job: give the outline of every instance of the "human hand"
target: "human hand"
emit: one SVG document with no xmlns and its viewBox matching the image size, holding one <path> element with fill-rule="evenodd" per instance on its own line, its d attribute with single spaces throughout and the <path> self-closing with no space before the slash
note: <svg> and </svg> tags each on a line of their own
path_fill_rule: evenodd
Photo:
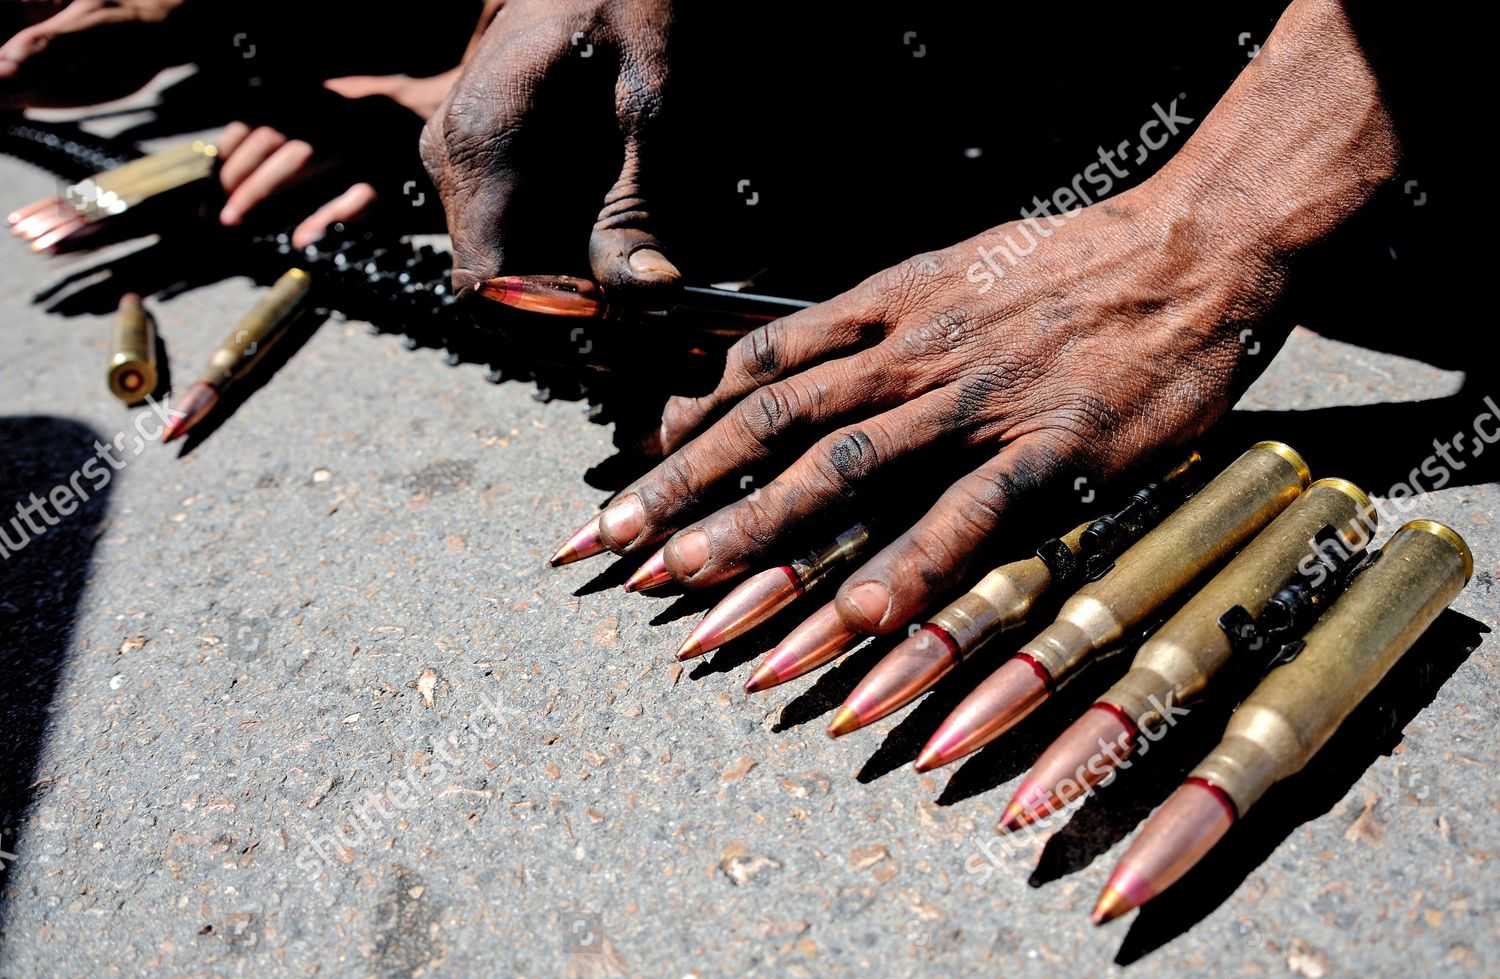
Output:
<svg viewBox="0 0 1500 979">
<path fill-rule="evenodd" d="M 925 515 L 845 582 L 835 602 L 842 621 L 858 633 L 885 633 L 910 621 L 961 581 L 978 549 L 1031 500 L 1085 477 L 1097 484 L 1160 450 L 1191 440 L 1227 411 L 1239 385 L 1265 365 L 1288 328 L 1274 313 L 1295 253 L 1326 236 L 1396 171 L 1397 143 L 1379 89 L 1338 2 L 1297 0 L 1259 55 L 1178 156 L 1144 185 L 1076 211 L 1003 225 L 960 245 L 912 259 L 835 299 L 762 328 L 731 348 L 719 388 L 704 398 L 669 401 L 660 433 L 666 460 L 618 497 L 598 518 L 598 539 L 617 554 L 645 554 L 661 544 L 666 572 L 686 587 L 711 586 L 754 566 L 821 515 L 837 509 L 844 521 L 887 509 L 882 500 L 936 500 Z M 758 468 L 811 442 L 813 447 L 758 491 L 705 517 L 701 505 Z"/>
<path fill-rule="evenodd" d="M 251 212 L 271 198 L 310 179 L 332 166 L 335 161 L 327 157 L 320 159 L 312 146 L 306 140 L 292 139 L 270 126 L 251 127 L 245 123 L 235 122 L 226 127 L 218 143 L 221 161 L 219 180 L 228 197 L 219 215 L 220 223 L 227 227 L 239 226 Z M 333 222 L 352 222 L 374 205 L 378 195 L 372 184 L 359 181 L 303 219 L 294 230 L 291 243 L 298 248 L 313 244 Z"/>
<path fill-rule="evenodd" d="M 653 195 L 650 153 L 659 124 L 667 75 L 667 39 L 672 16 L 672 0 L 514 0 L 501 6 L 441 109 L 429 120 L 421 141 L 422 157 L 443 201 L 454 246 L 454 287 L 461 292 L 503 272 L 532 273 L 555 270 L 521 266 L 527 252 L 537 254 L 548 223 L 562 236 L 574 231 L 553 209 L 549 221 L 530 221 L 522 189 L 536 182 L 566 152 L 559 148 L 558 134 L 582 127 L 584 139 L 611 141 L 623 161 L 608 190 L 588 240 L 588 254 L 594 277 L 610 288 L 651 289 L 675 285 L 680 273 L 666 257 L 655 232 L 657 199 Z M 614 119 L 605 127 L 586 110 L 602 98 L 614 101 Z"/>
<path fill-rule="evenodd" d="M 19 30 L 0 46 L 0 105 L 11 107 L 84 104 L 106 101 L 135 91 L 161 67 L 139 49 L 140 29 L 166 21 L 186 0 L 74 0 L 66 4 L 48 4 L 56 12 Z M 122 38 L 127 30 L 133 43 L 123 45 Z"/>
</svg>

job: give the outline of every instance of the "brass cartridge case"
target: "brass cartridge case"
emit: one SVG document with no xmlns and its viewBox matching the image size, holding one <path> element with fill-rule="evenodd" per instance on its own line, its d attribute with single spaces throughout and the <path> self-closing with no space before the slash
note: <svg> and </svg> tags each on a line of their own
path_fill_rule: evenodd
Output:
<svg viewBox="0 0 1500 979">
<path fill-rule="evenodd" d="M 155 323 L 138 296 L 131 294 L 122 299 L 114 330 L 108 378 L 111 392 L 127 405 L 137 404 L 156 391 L 158 384 Z"/>
<path fill-rule="evenodd" d="M 1161 523 L 1128 549 L 1105 576 L 1084 586 L 1064 603 L 1055 622 L 1019 651 L 1055 682 L 1062 681 L 1096 653 L 1119 646 L 1133 629 L 1145 625 L 1154 613 L 1236 552 L 1299 496 L 1310 480 L 1308 467 L 1297 452 L 1281 442 L 1260 442 L 1248 450 Z"/>
<path fill-rule="evenodd" d="M 862 523 L 853 526 L 841 533 L 829 544 L 792 561 L 789 565 L 798 582 L 799 593 L 817 584 L 834 568 L 860 555 L 867 548 L 870 538 L 870 529 Z"/>
<path fill-rule="evenodd" d="M 292 268 L 282 275 L 266 292 L 256 307 L 241 322 L 234 332 L 211 356 L 209 366 L 201 380 L 220 390 L 255 363 L 280 337 L 281 331 L 308 293 L 311 283 L 309 273 L 299 268 Z"/>
<path fill-rule="evenodd" d="M 1127 674 L 1098 700 L 1116 707 L 1139 727 L 1157 724 L 1167 703 L 1185 704 L 1198 698 L 1215 674 L 1229 661 L 1234 646 L 1219 622 L 1220 616 L 1237 604 L 1256 617 L 1272 597 L 1306 568 L 1315 554 L 1314 538 L 1326 525 L 1334 528 L 1351 554 L 1363 547 L 1376 525 L 1377 513 L 1365 493 L 1352 483 L 1338 479 L 1322 479 L 1315 482 L 1140 647 Z"/>
<path fill-rule="evenodd" d="M 996 636 L 1024 624 L 1033 607 L 1052 584 L 1052 571 L 1040 557 L 1033 556 L 1005 564 L 991 571 L 968 592 L 930 617 L 927 622 L 942 629 L 957 647 L 960 658 L 967 658 Z M 1076 556 L 1079 552 L 1081 535 L 1092 524 L 1089 520 L 1060 538 L 1065 547 Z"/>
<path fill-rule="evenodd" d="M 1191 774 L 1224 792 L 1242 815 L 1276 782 L 1301 770 L 1414 642 L 1462 590 L 1473 572 L 1472 556 L 1463 538 L 1446 526 L 1429 520 L 1412 521 L 1396 532 L 1372 565 L 1355 577 L 1345 592 L 1306 634 L 1304 648 L 1294 660 L 1271 671 L 1230 718 L 1223 740 Z"/>
</svg>

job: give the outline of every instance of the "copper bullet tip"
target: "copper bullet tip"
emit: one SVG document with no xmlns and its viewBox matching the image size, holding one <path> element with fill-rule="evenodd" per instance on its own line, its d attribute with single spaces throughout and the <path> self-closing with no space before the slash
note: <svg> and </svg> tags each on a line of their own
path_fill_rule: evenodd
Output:
<svg viewBox="0 0 1500 979">
<path fill-rule="evenodd" d="M 916 770 L 922 772 L 948 764 L 980 749 L 1013 727 L 1031 713 L 1050 696 L 1045 671 L 1028 657 L 1018 655 L 1009 660 L 969 694 L 935 731 L 917 759 Z"/>
<path fill-rule="evenodd" d="M 1102 701 L 1092 705 L 1042 753 L 1012 799 L 1010 806 L 1021 813 L 1012 829 L 1021 827 L 1060 810 L 1111 775 L 1122 760 L 1135 750 L 1137 730 L 1131 719 L 1115 705 Z"/>
<path fill-rule="evenodd" d="M 764 659 L 746 686 L 747 692 L 762 689 L 795 679 L 835 659 L 864 637 L 848 629 L 844 624 L 834 603 L 830 602 L 794 629 Z"/>
<path fill-rule="evenodd" d="M 171 442 L 185 434 L 211 411 L 219 397 L 219 391 L 211 384 L 200 381 L 190 387 L 176 407 L 171 409 L 172 416 L 165 426 L 160 440 L 164 443 Z"/>
<path fill-rule="evenodd" d="M 1232 826 L 1237 817 L 1235 804 L 1220 788 L 1195 775 L 1184 782 L 1148 820 L 1112 873 L 1095 909 L 1094 921 L 1103 923 L 1147 902 L 1170 886 L 1195 866 Z"/>
<path fill-rule="evenodd" d="M 747 694 L 757 692 L 778 685 L 781 681 L 775 669 L 769 664 L 763 663 L 744 684 L 744 689 Z"/>
<path fill-rule="evenodd" d="M 913 765 L 914 770 L 919 773 L 925 773 L 946 764 L 946 760 L 942 756 L 942 752 L 930 744 L 923 748 Z"/>
<path fill-rule="evenodd" d="M 936 624 L 928 623 L 894 648 L 864 677 L 843 702 L 857 717 L 853 729 L 865 726 L 896 712 L 919 697 L 949 673 L 960 661 L 961 655 L 957 645 L 949 634 Z"/>
<path fill-rule="evenodd" d="M 553 567 L 558 567 L 591 557 L 608 550 L 599 533 L 599 516 L 596 515 L 575 531 L 563 545 L 549 558 L 549 564 Z"/>
<path fill-rule="evenodd" d="M 675 654 L 675 658 L 680 662 L 702 655 L 705 651 L 696 639 L 696 632 L 685 639 Z"/>
<path fill-rule="evenodd" d="M 672 579 L 665 565 L 664 550 L 658 550 L 626 581 L 623 587 L 626 592 L 634 592 L 652 589 L 661 586 Z"/>
<path fill-rule="evenodd" d="M 737 586 L 706 614 L 679 650 L 677 658 L 683 660 L 714 650 L 752 630 L 783 609 L 802 593 L 802 581 L 791 566 L 780 566 L 757 573 Z"/>
<path fill-rule="evenodd" d="M 1090 916 L 1094 925 L 1102 925 L 1119 917 L 1134 908 L 1135 904 L 1124 894 L 1111 886 L 1107 886 L 1099 898 Z"/>
<path fill-rule="evenodd" d="M 837 738 L 858 729 L 863 726 L 858 714 L 846 706 L 840 706 L 827 730 L 829 737 Z"/>
<path fill-rule="evenodd" d="M 1009 803 L 998 824 L 999 831 L 1006 832 L 1012 832 L 1021 828 L 1026 824 L 1024 807 L 1014 800 Z"/>
</svg>

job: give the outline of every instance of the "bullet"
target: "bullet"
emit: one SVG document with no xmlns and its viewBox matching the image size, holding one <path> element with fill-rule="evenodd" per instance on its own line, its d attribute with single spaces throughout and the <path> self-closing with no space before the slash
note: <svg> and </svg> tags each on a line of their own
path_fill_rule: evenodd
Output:
<svg viewBox="0 0 1500 979">
<path fill-rule="evenodd" d="M 1128 672 L 1046 750 L 1022 782 L 999 825 L 1011 830 L 1064 807 L 1080 794 L 1110 776 L 1122 760 L 1134 753 L 1142 729 L 1151 730 L 1165 722 L 1164 712 L 1195 703 L 1237 649 L 1220 616 L 1237 606 L 1256 617 L 1285 587 L 1319 569 L 1317 535 L 1325 528 L 1334 528 L 1346 556 L 1361 552 L 1374 530 L 1379 518 L 1367 495 L 1355 485 L 1342 479 L 1321 479 L 1296 500 L 1140 647 Z"/>
<path fill-rule="evenodd" d="M 623 591 L 634 592 L 652 589 L 665 584 L 672 579 L 665 563 L 664 549 L 660 549 L 645 561 L 630 577 L 623 585 Z"/>
<path fill-rule="evenodd" d="M 664 318 L 709 327 L 737 324 L 739 328 L 721 332 L 742 333 L 751 328 L 814 305 L 806 301 L 712 287 L 684 286 L 672 291 L 667 305 L 657 309 L 630 307 L 611 303 L 604 287 L 586 278 L 560 275 L 508 275 L 486 280 L 479 285 L 477 292 L 486 298 L 521 310 L 559 317 L 598 319 L 618 319 L 624 317 Z"/>
<path fill-rule="evenodd" d="M 240 324 L 236 330 L 213 354 L 206 373 L 189 388 L 175 408 L 174 415 L 162 435 L 162 442 L 170 442 L 186 433 L 210 412 L 228 387 L 251 368 L 286 332 L 285 328 L 299 308 L 311 285 L 310 275 L 299 267 L 285 272 L 264 295 L 256 307 Z"/>
<path fill-rule="evenodd" d="M 608 549 L 600 537 L 599 516 L 596 514 L 573 534 L 549 559 L 549 564 L 553 567 L 558 567 L 599 554 Z"/>
<path fill-rule="evenodd" d="M 140 296 L 128 292 L 121 299 L 114 333 L 113 352 L 109 362 L 108 382 L 112 393 L 127 405 L 135 405 L 156 391 L 158 380 L 156 353 L 156 333 L 153 319 L 144 308 Z"/>
<path fill-rule="evenodd" d="M 865 524 L 857 524 L 838 535 L 832 542 L 784 565 L 758 573 L 736 587 L 702 619 L 677 652 L 676 659 L 683 661 L 715 649 L 755 628 L 826 578 L 831 570 L 856 558 L 866 550 L 871 535 Z"/>
<path fill-rule="evenodd" d="M 874 722 L 910 703 L 997 636 L 1023 625 L 1037 600 L 1045 594 L 1055 579 L 1051 566 L 1038 555 L 994 568 L 970 591 L 931 617 L 924 625 L 887 654 L 847 697 L 828 731 L 834 738 Z M 1059 539 L 1069 553 L 1077 557 L 1086 522 Z"/>
<path fill-rule="evenodd" d="M 578 277 L 550 275 L 528 276 L 511 275 L 494 278 L 481 283 L 477 291 L 484 297 L 521 310 L 564 317 L 596 318 L 602 316 L 606 310 L 603 289 L 591 280 Z"/>
<path fill-rule="evenodd" d="M 1350 714 L 1465 586 L 1473 570 L 1472 556 L 1464 540 L 1446 525 L 1419 519 L 1399 529 L 1372 564 L 1360 572 L 1305 636 L 1305 644 L 1296 658 L 1272 670 L 1231 716 L 1222 740 L 1145 825 L 1113 873 L 1092 915 L 1097 924 L 1111 919 L 1155 897 L 1191 869 L 1275 783 L 1301 771 Z"/>
<path fill-rule="evenodd" d="M 836 658 L 858 643 L 865 636 L 846 627 L 837 611 L 835 603 L 830 602 L 798 626 L 774 649 L 769 653 L 743 687 L 747 693 L 758 692 L 799 677 Z"/>
<path fill-rule="evenodd" d="M 1000 635 L 1024 625 L 1037 601 L 1046 593 L 1108 564 L 1159 520 L 1162 513 L 1180 499 L 1187 484 L 1184 477 L 1202 460 L 1196 450 L 1161 478 L 1134 493 L 1120 511 L 1085 523 L 1062 537 L 1044 543 L 1034 556 L 992 569 L 971 591 L 940 611 L 880 661 L 847 698 L 827 732 L 836 738 L 872 723 L 904 707 Z"/>
<path fill-rule="evenodd" d="M 48 251 L 103 220 L 121 214 L 149 198 L 211 175 L 217 155 L 217 147 L 201 141 L 195 141 L 99 173 L 69 186 L 62 195 L 39 201 L 11 213 L 13 232 L 31 242 L 32 251 Z"/>
<path fill-rule="evenodd" d="M 943 722 L 918 757 L 919 772 L 947 764 L 984 746 L 1025 718 L 1096 655 L 1119 648 L 1167 604 L 1224 561 L 1297 498 L 1311 478 L 1305 463 L 1293 449 L 1280 442 L 1262 442 L 1252 447 L 1154 529 L 1127 550 L 1104 577 L 1085 585 L 1064 603 L 1056 620 L 978 687 Z"/>
</svg>

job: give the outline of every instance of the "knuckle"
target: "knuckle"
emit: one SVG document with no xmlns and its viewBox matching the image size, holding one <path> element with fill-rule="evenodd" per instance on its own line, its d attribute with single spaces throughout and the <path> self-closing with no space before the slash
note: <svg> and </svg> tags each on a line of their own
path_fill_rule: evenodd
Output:
<svg viewBox="0 0 1500 979">
<path fill-rule="evenodd" d="M 733 531 L 733 543 L 746 548 L 759 550 L 769 547 L 776 542 L 780 522 L 767 505 L 764 496 L 756 499 L 747 498 L 735 504 L 726 514 Z M 728 542 L 730 535 L 719 534 L 719 540 Z"/>
<path fill-rule="evenodd" d="M 742 428 L 751 439 L 764 445 L 785 432 L 807 411 L 797 386 L 791 383 L 783 382 L 762 387 L 747 398 L 738 414 Z"/>
<path fill-rule="evenodd" d="M 825 439 L 820 457 L 825 467 L 825 474 L 834 485 L 850 487 L 867 479 L 880 466 L 881 457 L 871 437 L 863 429 L 854 428 L 832 434 Z"/>
<path fill-rule="evenodd" d="M 954 305 L 942 309 L 919 325 L 904 332 L 901 336 L 900 343 L 903 354 L 918 359 L 927 359 L 952 353 L 962 348 L 975 338 L 981 324 L 967 307 Z"/>
<path fill-rule="evenodd" d="M 703 414 L 701 400 L 679 396 L 672 396 L 664 405 L 662 413 L 662 427 L 669 436 L 674 439 L 694 427 Z"/>
<path fill-rule="evenodd" d="M 679 509 L 692 505 L 697 500 L 698 488 L 691 463 L 684 452 L 677 452 L 665 458 L 658 472 L 656 492 L 652 496 L 659 499 L 673 501 Z"/>
<path fill-rule="evenodd" d="M 784 331 L 783 320 L 776 320 L 751 332 L 735 344 L 735 363 L 740 371 L 753 380 L 762 381 L 775 377 L 780 370 L 782 359 L 780 350 Z"/>
</svg>

